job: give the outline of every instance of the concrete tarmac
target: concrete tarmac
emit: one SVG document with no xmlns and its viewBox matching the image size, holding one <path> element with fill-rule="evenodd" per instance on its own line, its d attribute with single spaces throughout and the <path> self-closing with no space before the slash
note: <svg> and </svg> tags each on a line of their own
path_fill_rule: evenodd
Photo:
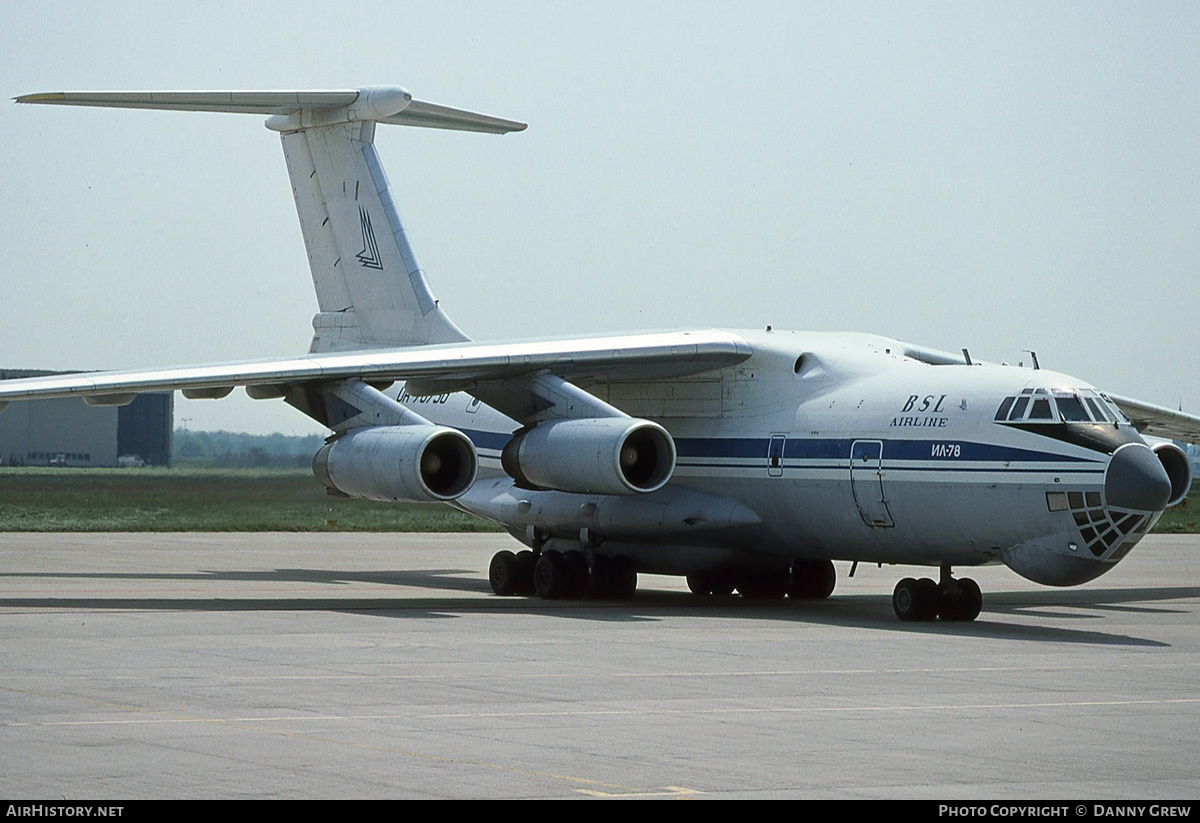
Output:
<svg viewBox="0 0 1200 823">
<path fill-rule="evenodd" d="M 4 534 L 0 544 L 0 795 L 29 798 L 631 798 L 1200 798 L 1200 537 L 1150 536 L 1107 576 L 1077 589 L 1039 588 L 1001 567 L 970 571 L 984 591 L 984 612 L 974 624 L 902 624 L 891 615 L 894 582 L 918 569 L 860 566 L 853 580 L 838 562 L 839 588 L 828 602 L 759 602 L 690 596 L 682 579 L 642 576 L 636 598 L 624 603 L 552 602 L 492 596 L 485 577 L 491 553 L 517 544 L 501 535 L 249 534 Z"/>
</svg>

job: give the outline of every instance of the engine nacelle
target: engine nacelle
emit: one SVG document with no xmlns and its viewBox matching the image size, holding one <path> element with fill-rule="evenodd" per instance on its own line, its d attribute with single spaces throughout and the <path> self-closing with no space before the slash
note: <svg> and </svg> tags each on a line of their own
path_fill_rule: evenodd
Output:
<svg viewBox="0 0 1200 823">
<path fill-rule="evenodd" d="M 383 426 L 355 429 L 322 447 L 313 458 L 313 471 L 319 481 L 328 488 L 352 497 L 388 502 L 421 502 L 454 500 L 468 490 L 475 480 L 477 469 L 477 456 L 473 444 L 462 432 L 451 428 L 431 425 Z"/>
<path fill-rule="evenodd" d="M 521 486 L 580 493 L 617 494 L 649 493 L 663 487 L 672 477 L 676 459 L 675 445 L 669 433 L 660 425 L 646 420 L 615 417 L 562 420 L 544 423 L 516 435 L 502 450 L 502 466 Z"/>
<path fill-rule="evenodd" d="M 1153 445 L 1152 449 L 1164 468 L 1170 480 L 1171 486 L 1171 496 L 1166 505 L 1170 507 L 1177 505 L 1187 496 L 1192 480 L 1192 473 L 1189 459 L 1184 451 L 1172 443 L 1158 443 Z"/>
</svg>

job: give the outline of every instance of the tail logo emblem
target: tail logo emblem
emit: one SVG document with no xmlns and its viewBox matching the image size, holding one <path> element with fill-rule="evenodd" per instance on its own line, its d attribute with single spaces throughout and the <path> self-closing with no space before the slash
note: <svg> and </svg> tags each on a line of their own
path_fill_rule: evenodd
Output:
<svg viewBox="0 0 1200 823">
<path fill-rule="evenodd" d="M 360 206 L 360 219 L 364 249 L 356 255 L 362 266 L 368 268 L 382 270 L 383 266 L 370 217 L 366 209 Z"/>
</svg>

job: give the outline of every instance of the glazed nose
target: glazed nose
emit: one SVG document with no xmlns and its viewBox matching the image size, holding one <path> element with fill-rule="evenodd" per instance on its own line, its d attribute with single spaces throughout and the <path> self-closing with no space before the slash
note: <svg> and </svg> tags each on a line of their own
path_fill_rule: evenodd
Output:
<svg viewBox="0 0 1200 823">
<path fill-rule="evenodd" d="M 1111 458 L 1105 477 L 1105 502 L 1108 507 L 1146 511 L 1159 511 L 1164 510 L 1171 495 L 1172 488 L 1170 479 L 1160 460 L 1150 448 L 1142 444 L 1128 443 L 1118 448 Z"/>
</svg>

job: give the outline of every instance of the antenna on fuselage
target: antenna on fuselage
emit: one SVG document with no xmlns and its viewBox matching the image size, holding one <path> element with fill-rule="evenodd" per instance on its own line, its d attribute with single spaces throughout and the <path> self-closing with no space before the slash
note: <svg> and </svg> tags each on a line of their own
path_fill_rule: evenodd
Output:
<svg viewBox="0 0 1200 823">
<path fill-rule="evenodd" d="M 1034 370 L 1039 370 L 1040 368 L 1036 352 L 1031 350 L 1021 350 L 1028 353 L 1031 355 Z"/>
</svg>

